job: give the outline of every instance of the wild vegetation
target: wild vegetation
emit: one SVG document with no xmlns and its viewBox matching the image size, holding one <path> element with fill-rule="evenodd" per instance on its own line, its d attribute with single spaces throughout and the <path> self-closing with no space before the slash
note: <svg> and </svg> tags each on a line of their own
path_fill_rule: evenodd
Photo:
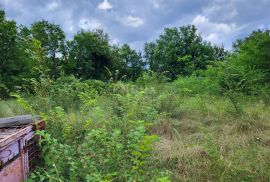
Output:
<svg viewBox="0 0 270 182">
<path fill-rule="evenodd" d="M 42 160 L 27 181 L 209 181 L 270 181 L 270 90 L 269 86 L 270 66 L 270 32 L 266 30 L 257 30 L 245 38 L 235 42 L 232 50 L 228 51 L 204 41 L 193 25 L 189 25 L 178 28 L 167 28 L 156 41 L 145 44 L 144 54 L 133 50 L 126 44 L 120 47 L 109 43 L 109 36 L 101 30 L 92 32 L 83 30 L 78 32 L 71 41 L 67 41 L 64 33 L 60 26 L 43 20 L 35 23 L 28 28 L 6 19 L 3 10 L 0 15 L 0 98 L 0 117 L 24 114 L 40 114 L 46 122 L 46 130 L 37 132 L 41 136 Z"/>
</svg>

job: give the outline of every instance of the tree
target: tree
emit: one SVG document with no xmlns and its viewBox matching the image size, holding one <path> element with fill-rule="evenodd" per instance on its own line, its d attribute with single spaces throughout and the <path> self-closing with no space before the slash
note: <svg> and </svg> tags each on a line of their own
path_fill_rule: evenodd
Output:
<svg viewBox="0 0 270 182">
<path fill-rule="evenodd" d="M 246 69 L 251 69 L 256 70 L 264 74 L 264 80 L 262 80 L 266 83 L 270 83 L 270 30 L 264 30 L 266 31 L 259 30 L 255 31 L 250 35 L 244 39 L 240 40 L 237 40 L 234 44 L 234 53 L 231 60 L 231 64 L 234 64 L 235 66 L 239 66 L 241 65 L 246 67 Z"/>
<path fill-rule="evenodd" d="M 31 31 L 26 27 L 21 25 L 17 28 L 16 47 L 16 52 L 14 52 L 16 55 L 16 59 L 15 61 L 18 67 L 17 82 L 20 82 L 23 87 L 24 85 L 22 84 L 27 84 L 28 80 L 33 78 L 38 79 L 40 75 L 45 73 L 44 68 L 45 66 L 44 61 L 45 63 L 43 49 L 41 48 L 41 44 L 39 40 L 36 39 L 31 36 Z"/>
<path fill-rule="evenodd" d="M 39 53 L 36 46 L 39 44 L 39 41 L 35 40 L 31 37 L 31 33 L 29 29 L 23 26 L 16 27 L 16 22 L 12 21 L 6 20 L 4 11 L 0 11 L 0 73 L 0 89 L 1 93 L 0 97 L 7 97 L 10 91 L 15 91 L 24 86 L 28 82 L 25 80 L 35 77 L 38 73 L 35 69 L 39 64 L 40 66 L 39 59 L 35 56 Z"/>
<path fill-rule="evenodd" d="M 44 50 L 44 53 L 46 57 L 47 67 L 51 70 L 50 73 L 51 77 L 55 79 L 59 76 L 61 70 L 60 67 L 61 66 L 63 61 L 62 58 L 64 57 L 65 53 L 65 35 L 63 31 L 60 26 L 49 22 L 44 20 L 42 20 L 32 24 L 31 29 L 31 30 L 33 37 L 41 42 L 41 46 Z"/>
<path fill-rule="evenodd" d="M 145 57 L 149 64 L 151 70 L 158 73 L 167 72 L 167 74 L 171 79 L 175 79 L 179 75 L 187 76 L 192 74 L 194 70 L 206 69 L 207 66 L 217 59 L 223 59 L 222 56 L 225 49 L 217 47 L 215 49 L 210 43 L 203 41 L 201 36 L 197 32 L 197 30 L 194 25 L 189 25 L 178 28 L 166 28 L 161 36 L 154 42 L 145 44 Z"/>
<path fill-rule="evenodd" d="M 66 73 L 73 74 L 77 77 L 85 79 L 97 79 L 106 80 L 108 73 L 106 68 L 111 68 L 113 62 L 111 49 L 109 43 L 108 35 L 101 30 L 97 30 L 93 32 L 85 31 L 81 31 L 77 33 L 72 41 L 68 42 L 69 55 L 68 64 L 66 68 Z"/>
<path fill-rule="evenodd" d="M 17 31 L 16 26 L 16 22 L 12 21 L 9 21 L 5 19 L 5 13 L 4 11 L 0 11 L 0 59 L 0 67 L 1 73 L 0 80 L 5 81 L 11 77 L 7 77 L 12 74 L 12 67 L 16 66 L 14 56 L 15 58 L 14 52 L 16 48 L 16 37 Z"/>
<path fill-rule="evenodd" d="M 16 36 L 17 32 L 16 28 L 16 24 L 14 21 L 10 21 L 6 20 L 5 16 L 5 12 L 1 10 L 0 13 L 0 65 L 0 89 L 1 93 L 0 97 L 4 97 L 7 96 L 8 91 L 11 89 L 12 85 L 11 86 L 12 81 L 12 77 L 14 74 L 14 67 L 18 67 L 17 66 L 15 62 L 15 56 L 14 52 L 16 49 Z"/>
<path fill-rule="evenodd" d="M 236 99 L 239 93 L 244 93 L 248 95 L 256 94 L 260 94 L 260 92 L 265 92 L 269 86 L 270 80 L 270 35 L 269 30 L 263 31 L 259 30 L 254 32 L 246 38 L 237 40 L 233 45 L 233 50 L 230 56 L 226 58 L 225 62 L 219 65 L 219 73 L 222 73 L 218 76 L 219 78 L 221 87 L 223 92 L 231 98 Z"/>
<path fill-rule="evenodd" d="M 128 44 L 124 44 L 118 51 L 119 59 L 119 67 L 116 69 L 120 71 L 119 72 L 121 77 L 124 77 L 129 80 L 136 80 L 142 73 L 145 67 L 145 63 L 142 58 L 141 54 L 136 52 L 136 51 L 131 49 Z"/>
<path fill-rule="evenodd" d="M 152 42 L 148 42 L 150 43 L 145 43 L 144 48 L 144 57 L 146 60 L 150 68 L 150 70 L 155 71 L 158 73 L 159 69 L 160 70 L 159 66 L 160 64 L 158 60 L 156 59 L 155 55 L 155 51 L 157 46 L 156 43 Z"/>
</svg>

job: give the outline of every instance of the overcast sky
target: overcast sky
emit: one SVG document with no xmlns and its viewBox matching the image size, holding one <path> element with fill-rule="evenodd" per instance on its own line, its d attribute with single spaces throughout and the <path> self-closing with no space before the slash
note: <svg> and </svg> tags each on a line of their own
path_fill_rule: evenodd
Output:
<svg viewBox="0 0 270 182">
<path fill-rule="evenodd" d="M 104 29 L 109 35 L 111 43 L 118 44 L 128 43 L 134 48 L 141 51 L 145 42 L 155 40 L 165 27 L 180 26 L 188 24 L 195 24 L 204 39 L 219 45 L 223 44 L 226 48 L 230 48 L 232 43 L 236 38 L 240 38 L 248 35 L 251 31 L 259 28 L 265 29 L 270 27 L 270 0 L 0 0 L 0 8 L 5 10 L 8 19 L 12 19 L 17 21 L 17 23 L 29 26 L 35 21 L 45 19 L 55 23 L 60 24 L 66 33 L 68 38 L 72 38 L 75 33 L 82 28 L 92 30 L 98 28 Z"/>
</svg>

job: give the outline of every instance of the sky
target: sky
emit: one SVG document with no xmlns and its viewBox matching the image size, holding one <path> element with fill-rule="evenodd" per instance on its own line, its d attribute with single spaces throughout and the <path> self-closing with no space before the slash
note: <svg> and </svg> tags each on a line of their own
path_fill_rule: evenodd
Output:
<svg viewBox="0 0 270 182">
<path fill-rule="evenodd" d="M 89 30 L 102 29 L 109 34 L 111 44 L 121 45 L 126 42 L 133 48 L 139 51 L 143 50 L 144 43 L 156 40 L 166 27 L 178 27 L 189 24 L 194 24 L 198 29 L 198 31 L 204 39 L 218 45 L 223 45 L 225 48 L 230 49 L 232 42 L 239 38 L 243 38 L 252 32 L 253 30 L 270 28 L 270 0 L 0 0 L 0 8 L 5 10 L 7 18 L 14 20 L 19 24 L 29 26 L 34 22 L 43 19 L 61 25 L 66 34 L 68 39 L 72 38 L 74 34 L 81 29 Z"/>
</svg>

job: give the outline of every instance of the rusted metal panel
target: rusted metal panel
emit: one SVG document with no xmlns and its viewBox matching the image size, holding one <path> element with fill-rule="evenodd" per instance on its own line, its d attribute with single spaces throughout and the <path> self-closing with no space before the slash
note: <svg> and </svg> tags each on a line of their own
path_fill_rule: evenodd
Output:
<svg viewBox="0 0 270 182">
<path fill-rule="evenodd" d="M 0 182 L 23 182 L 24 180 L 24 178 L 22 166 L 22 157 L 19 157 L 11 163 L 0 171 Z"/>
<path fill-rule="evenodd" d="M 34 128 L 33 129 L 34 131 L 39 130 L 44 130 L 45 128 L 45 121 L 41 120 L 40 121 L 35 123 L 33 126 Z"/>
<path fill-rule="evenodd" d="M 19 141 L 17 141 L 13 143 L 8 146 L 2 150 L 0 152 L 0 170 L 6 163 L 14 158 L 19 155 L 20 151 L 20 146 Z"/>
<path fill-rule="evenodd" d="M 14 126 L 6 128 L 0 128 L 0 182 L 20 182 L 26 179 L 30 172 L 34 169 L 35 165 L 35 161 L 40 158 L 39 154 L 40 154 L 39 148 L 37 144 L 40 137 L 35 135 L 35 130 L 42 129 L 45 127 L 44 121 L 40 121 L 33 124 L 24 125 L 18 126 Z"/>
<path fill-rule="evenodd" d="M 22 149 L 22 153 L 21 151 L 23 158 L 23 169 L 25 177 L 26 178 L 30 171 L 29 166 L 29 161 L 30 163 L 29 158 L 30 153 L 29 150 L 31 149 L 28 145 L 28 141 L 30 141 L 34 136 L 34 132 L 32 132 L 34 131 L 30 132 L 23 137 L 21 141 L 21 146 L 23 146 Z"/>
<path fill-rule="evenodd" d="M 26 125 L 28 126 L 19 127 L 3 128 L 0 129 L 0 149 L 5 146 L 17 139 L 29 132 L 33 130 L 33 126 L 31 125 Z"/>
</svg>

